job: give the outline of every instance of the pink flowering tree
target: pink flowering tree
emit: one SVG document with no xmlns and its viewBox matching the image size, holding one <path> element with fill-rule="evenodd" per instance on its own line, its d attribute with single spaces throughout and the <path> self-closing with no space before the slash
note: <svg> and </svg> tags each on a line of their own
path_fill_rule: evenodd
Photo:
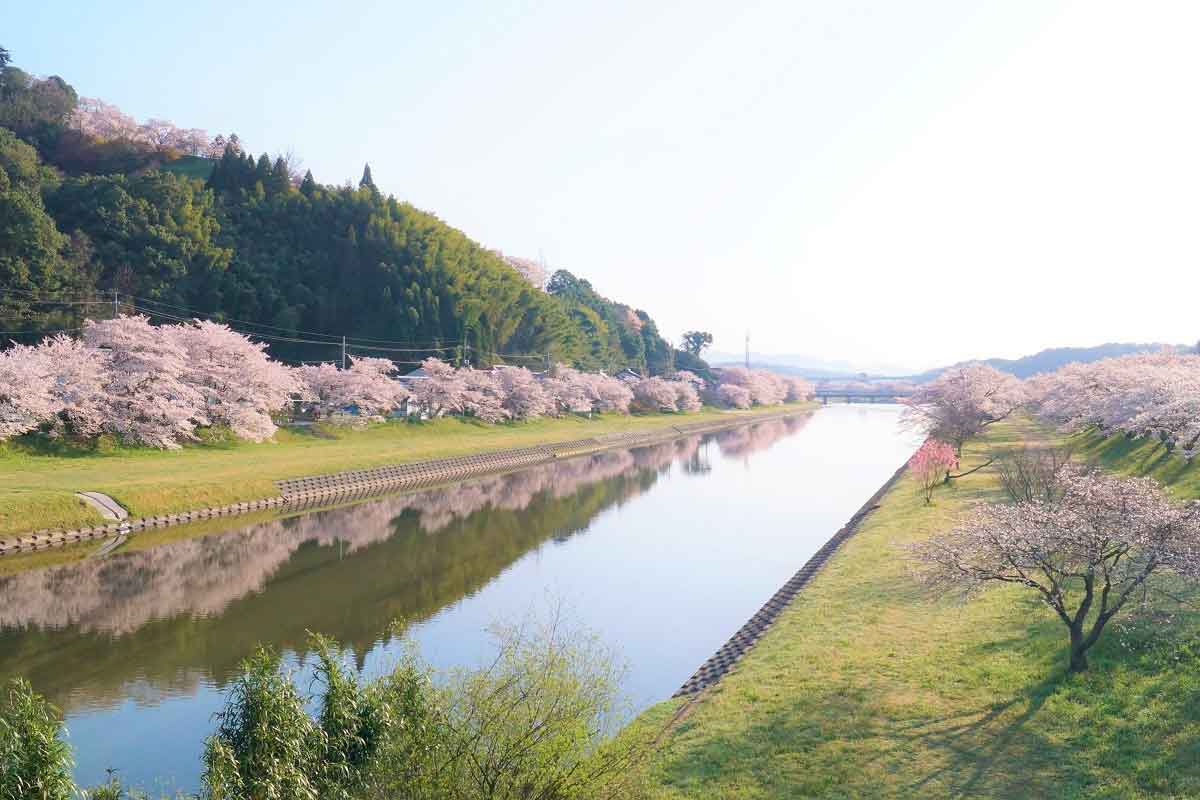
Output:
<svg viewBox="0 0 1200 800">
<path fill-rule="evenodd" d="M 788 383 L 783 377 L 769 371 L 739 367 L 726 367 L 719 371 L 720 383 L 738 386 L 748 391 L 751 403 L 755 405 L 776 405 L 782 403 L 788 396 L 789 390 Z"/>
<path fill-rule="evenodd" d="M 651 377 L 640 380 L 633 384 L 632 389 L 636 404 L 646 411 L 673 412 L 678 410 L 677 404 L 678 396 L 672 383 L 660 377 Z"/>
<path fill-rule="evenodd" d="M 1155 440 L 1189 460 L 1200 451 L 1200 356 L 1169 352 L 1130 355 L 1083 364 L 1069 364 L 1052 373 L 1036 376 L 1028 381 L 1032 405 L 1039 416 L 1070 432 L 1093 429 L 1105 435 L 1119 434 Z"/>
<path fill-rule="evenodd" d="M 15 345 L 0 354 L 0 441 L 34 430 L 40 425 L 53 417 L 61 407 L 53 395 L 53 382 L 47 362 L 37 348 L 21 345 Z"/>
<path fill-rule="evenodd" d="M 739 385 L 727 383 L 723 383 L 718 386 L 716 393 L 717 398 L 720 403 L 731 408 L 745 409 L 749 409 L 752 404 L 751 394 L 749 390 Z"/>
<path fill-rule="evenodd" d="M 594 409 L 594 396 L 588 377 L 579 371 L 559 363 L 546 377 L 544 383 L 546 390 L 556 402 L 559 408 L 569 413 L 590 414 Z"/>
<path fill-rule="evenodd" d="M 909 458 L 908 467 L 910 473 L 920 486 L 927 505 L 932 503 L 932 496 L 935 489 L 939 484 L 944 483 L 949 472 L 958 467 L 959 460 L 952 445 L 934 438 L 930 438 Z"/>
<path fill-rule="evenodd" d="M 687 380 L 674 380 L 669 382 L 675 393 L 675 404 L 678 411 L 688 413 L 699 411 L 702 407 L 700 396 L 695 385 Z"/>
<path fill-rule="evenodd" d="M 935 380 L 919 387 L 908 400 L 904 417 L 907 423 L 930 435 L 952 444 L 957 454 L 961 456 L 963 444 L 993 424 L 1007 418 L 1025 402 L 1026 394 L 1022 383 L 1014 377 L 985 364 L 976 363 L 948 369 Z"/>
<path fill-rule="evenodd" d="M 512 419 L 534 419 L 545 416 L 554 416 L 557 412 L 556 403 L 538 378 L 528 369 L 521 367 L 505 367 L 497 370 L 496 378 L 504 394 L 503 406 Z"/>
<path fill-rule="evenodd" d="M 457 370 L 464 383 L 462 407 L 463 413 L 477 418 L 484 422 L 495 423 L 509 419 L 511 416 L 505 404 L 506 394 L 501 384 L 490 370 L 476 370 L 469 367 Z"/>
<path fill-rule="evenodd" d="M 323 416 L 331 416 L 350 406 L 357 407 L 360 417 L 347 419 L 354 422 L 385 416 L 398 407 L 409 395 L 408 390 L 391 376 L 396 370 L 395 364 L 386 358 L 352 357 L 350 367 L 342 370 L 331 364 L 306 365 L 297 369 L 296 374 L 306 394 L 319 404 Z"/>
<path fill-rule="evenodd" d="M 356 406 L 362 414 L 368 417 L 382 417 L 396 410 L 411 393 L 394 376 L 397 370 L 395 363 L 388 359 L 359 356 L 351 356 L 349 368 L 345 370 L 344 398 L 347 403 Z"/>
<path fill-rule="evenodd" d="M 1200 586 L 1200 505 L 1171 503 L 1152 479 L 1118 477 L 1079 468 L 1064 467 L 1058 474 L 1059 487 L 1048 498 L 979 506 L 957 527 L 910 548 L 921 578 L 934 590 L 969 594 L 993 583 L 1021 586 L 1037 594 L 1068 630 L 1069 648 L 1068 670 L 1074 673 L 1088 668 L 1087 654 L 1113 618 L 1139 606 L 1153 610 L 1157 601 L 1175 599 L 1181 586 Z"/>
<path fill-rule="evenodd" d="M 177 449 L 184 442 L 195 439 L 194 431 L 198 423 L 206 421 L 204 396 L 184 379 L 188 367 L 186 352 L 173 338 L 154 328 L 145 316 L 124 316 L 109 320 L 85 322 L 83 341 L 88 346 L 105 350 L 108 355 L 108 372 L 103 390 L 104 406 L 104 430 L 126 442 L 167 449 Z"/>
<path fill-rule="evenodd" d="M 598 373 L 584 374 L 587 385 L 588 393 L 595 409 L 600 412 L 609 412 L 621 414 L 628 414 L 633 400 L 633 393 L 623 381 L 613 377 Z"/>
<path fill-rule="evenodd" d="M 46 365 L 52 380 L 51 392 L 56 404 L 56 413 L 51 430 L 52 434 L 68 436 L 73 439 L 86 441 L 99 436 L 104 431 L 107 411 L 105 387 L 111 364 L 108 352 L 62 333 L 44 340 L 37 348 Z"/>
<path fill-rule="evenodd" d="M 306 364 L 295 369 L 294 374 L 301 387 L 301 393 L 306 401 L 317 403 L 320 416 L 327 416 L 338 411 L 344 406 L 342 390 L 343 377 L 338 367 L 330 363 Z"/>
<path fill-rule="evenodd" d="M 423 405 L 432 418 L 447 413 L 462 413 L 464 408 L 466 385 L 463 375 L 450 364 L 435 358 L 428 358 L 423 361 L 421 367 L 426 376 L 411 383 L 413 397 Z"/>
<path fill-rule="evenodd" d="M 164 327 L 159 330 L 183 349 L 186 359 L 181 380 L 199 391 L 204 400 L 204 420 L 205 424 L 226 426 L 235 436 L 252 441 L 263 441 L 272 437 L 276 429 L 271 415 L 283 409 L 293 393 L 299 391 L 300 384 L 292 370 L 268 357 L 265 344 L 257 343 L 223 325 L 198 319 L 192 323 Z"/>
<path fill-rule="evenodd" d="M 802 378 L 794 377 L 783 378 L 786 386 L 785 402 L 800 402 L 805 401 L 813 397 L 815 390 L 812 383 Z"/>
</svg>

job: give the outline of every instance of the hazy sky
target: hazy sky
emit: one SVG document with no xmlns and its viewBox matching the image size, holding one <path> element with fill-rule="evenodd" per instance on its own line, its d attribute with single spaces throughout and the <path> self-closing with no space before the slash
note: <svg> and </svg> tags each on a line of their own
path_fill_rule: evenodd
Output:
<svg viewBox="0 0 1200 800">
<path fill-rule="evenodd" d="M 713 331 L 719 349 L 739 350 L 747 327 L 755 350 L 920 367 L 976 356 L 1017 356 L 1048 346 L 1093 344 L 1113 340 L 1193 342 L 1200 334 L 1192 302 L 1200 286 L 1200 108 L 1198 102 L 1200 4 L 1188 2 L 778 2 L 294 2 L 174 7 L 133 3 L 41 2 L 4 9 L 0 39 L 18 65 L 38 74 L 59 73 L 84 95 L 100 97 L 141 119 L 160 115 L 184 126 L 236 132 L 254 152 L 294 149 L 322 183 L 356 180 L 368 160 L 379 187 L 440 216 L 490 248 L 545 260 L 587 278 L 604 294 L 650 311 L 670 336 L 695 327 Z"/>
</svg>

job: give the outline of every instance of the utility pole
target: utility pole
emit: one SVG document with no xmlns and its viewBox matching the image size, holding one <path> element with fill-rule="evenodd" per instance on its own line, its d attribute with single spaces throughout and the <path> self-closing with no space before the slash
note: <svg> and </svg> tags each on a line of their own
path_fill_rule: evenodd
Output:
<svg viewBox="0 0 1200 800">
<path fill-rule="evenodd" d="M 113 319 L 115 320 L 118 316 L 118 290 L 114 286 L 113 291 Z"/>
<path fill-rule="evenodd" d="M 341 367 L 344 371 L 346 368 L 346 338 L 343 334 L 341 346 Z"/>
<path fill-rule="evenodd" d="M 748 369 L 750 368 L 750 333 L 747 328 L 745 339 L 745 368 Z"/>
</svg>

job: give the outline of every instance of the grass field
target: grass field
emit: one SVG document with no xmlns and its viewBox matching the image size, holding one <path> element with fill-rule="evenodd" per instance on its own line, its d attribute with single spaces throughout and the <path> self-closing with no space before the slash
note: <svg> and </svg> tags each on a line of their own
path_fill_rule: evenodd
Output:
<svg viewBox="0 0 1200 800">
<path fill-rule="evenodd" d="M 1066 628 L 1029 593 L 1017 588 L 996 588 L 967 603 L 931 600 L 909 575 L 902 546 L 946 527 L 971 501 L 999 496 L 992 479 L 984 470 L 939 491 L 934 507 L 924 507 L 911 480 L 899 483 L 737 669 L 687 712 L 648 766 L 651 798 L 950 797 L 1043 798 L 1200 797 L 1200 615 L 1188 616 L 1166 636 L 1153 637 L 1147 623 L 1109 631 L 1093 651 L 1089 673 L 1066 675 Z M 1104 444 L 1083 438 L 1084 451 L 1112 467 L 1169 479 L 1181 495 L 1200 495 L 1200 470 L 1162 461 L 1157 454 L 1128 443 Z M 1013 423 L 968 450 L 966 465 L 1028 437 L 1044 435 L 1027 423 Z M 660 728 L 680 708 L 680 700 L 654 706 L 635 723 L 635 729 Z"/>
<path fill-rule="evenodd" d="M 581 438 L 612 432 L 650 429 L 684 421 L 691 422 L 777 411 L 779 407 L 743 412 L 708 409 L 687 416 L 664 414 L 560 418 L 491 426 L 455 417 L 422 423 L 391 422 L 363 430 L 313 431 L 280 430 L 273 442 L 254 444 L 241 442 L 209 443 L 171 451 L 117 448 L 98 452 L 85 449 L 42 450 L 20 443 L 0 444 L 0 535 L 50 527 L 92 524 L 102 521 L 97 513 L 73 496 L 75 491 L 88 490 L 108 493 L 135 516 L 194 509 L 275 495 L 274 480 Z"/>
</svg>

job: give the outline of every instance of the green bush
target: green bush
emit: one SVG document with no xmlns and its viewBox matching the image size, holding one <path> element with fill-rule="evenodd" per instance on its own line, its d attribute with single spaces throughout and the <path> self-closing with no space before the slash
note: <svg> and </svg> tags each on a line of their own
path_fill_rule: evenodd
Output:
<svg viewBox="0 0 1200 800">
<path fill-rule="evenodd" d="M 8 685 L 4 704 L 0 709 L 0 800 L 66 800 L 74 795 L 74 787 L 70 774 L 73 763 L 69 747 L 62 739 L 62 723 L 58 710 L 34 692 L 28 682 L 16 678 Z"/>
<path fill-rule="evenodd" d="M 624 717 L 618 701 L 621 669 L 594 637 L 572 633 L 556 624 L 540 627 L 508 626 L 496 629 L 497 656 L 486 668 L 455 670 L 438 682 L 407 646 L 392 673 L 365 683 L 343 661 L 336 642 L 314 634 L 309 641 L 318 658 L 312 698 L 301 694 L 277 653 L 262 647 L 243 662 L 204 751 L 203 797 L 208 800 L 571 800 L 638 797 L 630 776 L 642 746 L 630 737 L 609 738 Z M 23 681 L 12 683 L 0 723 L 0 800 L 65 800 L 75 796 L 69 749 L 62 740 L 59 714 Z M 116 779 L 82 794 L 90 800 L 118 800 L 131 796 Z M 318 697 L 320 709 L 315 718 L 306 709 Z"/>
</svg>

